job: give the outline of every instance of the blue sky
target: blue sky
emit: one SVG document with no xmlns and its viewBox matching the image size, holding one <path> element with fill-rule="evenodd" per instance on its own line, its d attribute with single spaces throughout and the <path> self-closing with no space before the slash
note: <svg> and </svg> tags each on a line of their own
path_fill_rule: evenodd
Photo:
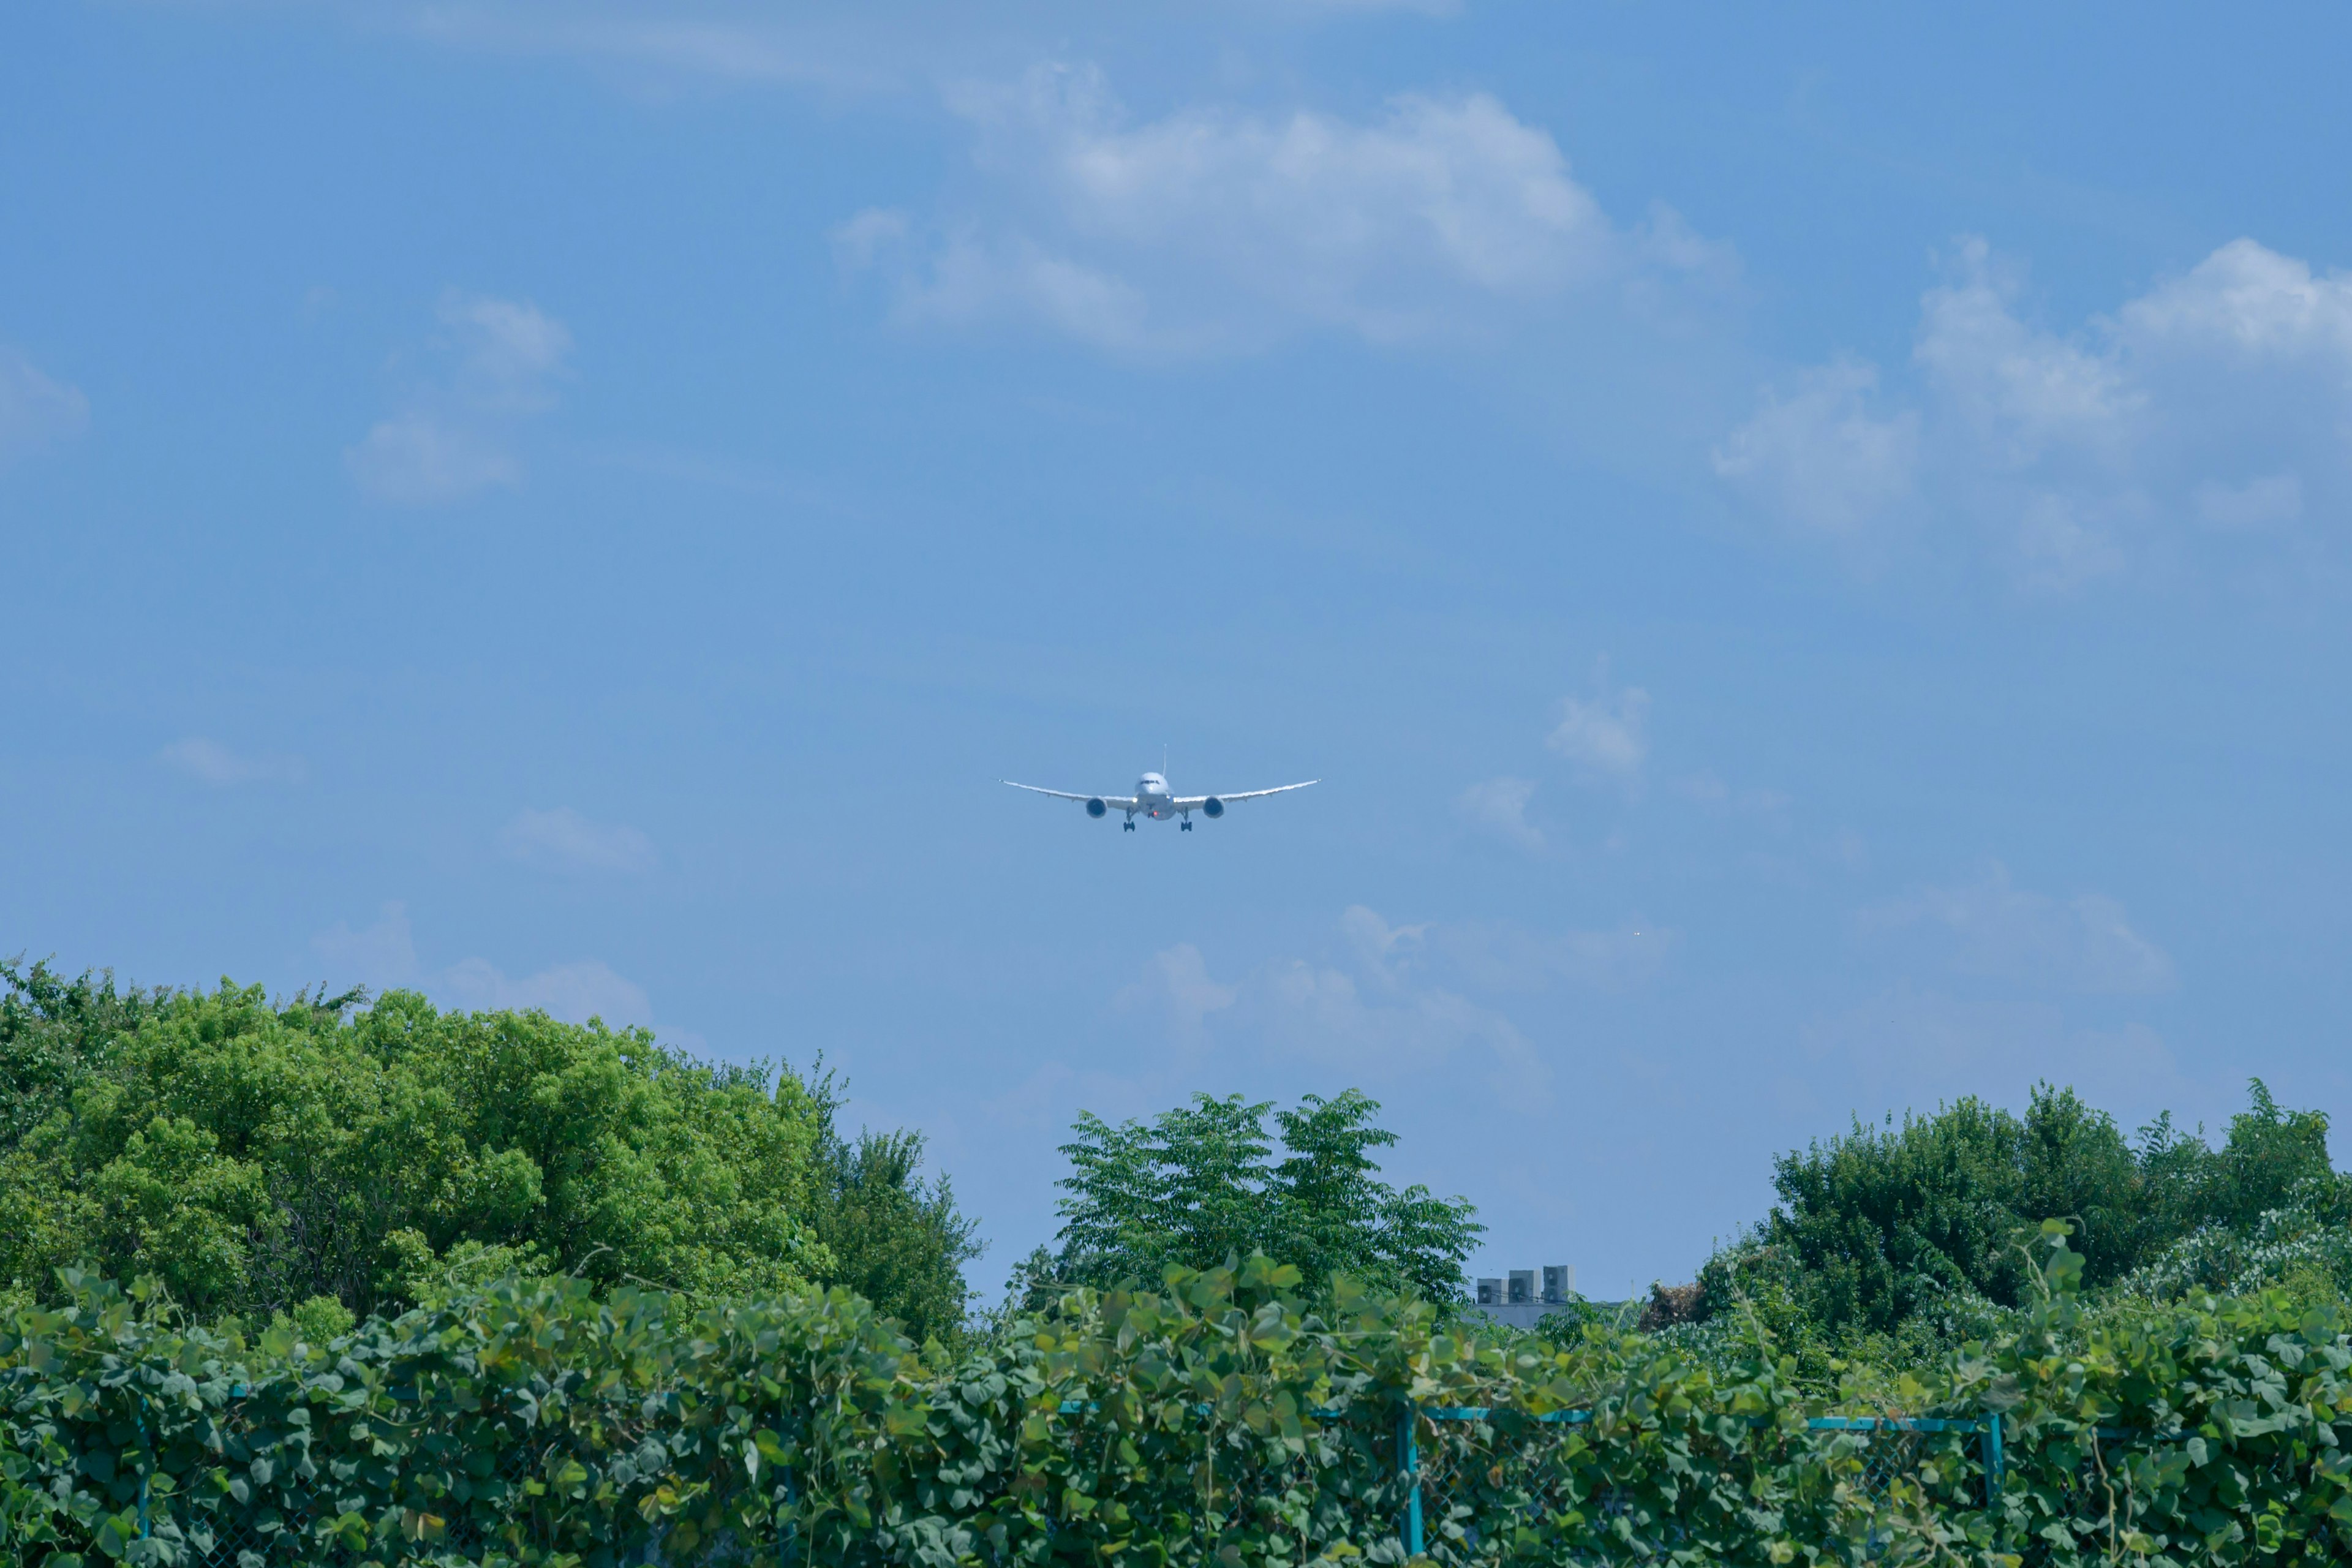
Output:
<svg viewBox="0 0 2352 1568">
<path fill-rule="evenodd" d="M 1480 1270 L 1570 1261 L 1590 1293 L 1682 1276 L 1767 1204 L 1776 1151 L 1962 1092 L 2020 1107 L 2038 1078 L 2073 1084 L 2133 1125 L 2161 1110 L 2218 1124 L 2258 1074 L 2286 1101 L 2347 1113 L 2347 531 L 2352 458 L 2352 248 L 2340 9 L 1664 7 L 1481 5 L 521 5 L 257 3 L 18 6 L 0 25 L 0 947 L 149 982 L 419 985 L 446 1003 L 602 1014 L 719 1057 L 824 1058 L 853 1079 L 856 1117 L 921 1128 L 992 1242 L 982 1285 L 1052 1229 L 1055 1144 L 1076 1112 L 1149 1114 L 1201 1089 L 1284 1099 L 1361 1086 L 1403 1137 L 1390 1173 L 1475 1199 L 1493 1228 Z M 1124 791 L 1163 754 L 1182 791 L 1327 781 L 1192 832 L 1122 832 L 993 781 Z"/>
</svg>

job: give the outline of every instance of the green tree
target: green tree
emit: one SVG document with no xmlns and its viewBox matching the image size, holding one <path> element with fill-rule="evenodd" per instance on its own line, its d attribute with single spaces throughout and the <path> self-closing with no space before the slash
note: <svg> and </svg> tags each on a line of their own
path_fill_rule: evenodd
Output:
<svg viewBox="0 0 2352 1568">
<path fill-rule="evenodd" d="M 16 1294 L 47 1294 L 58 1267 L 88 1261 L 120 1278 L 152 1273 L 196 1312 L 263 1317 L 327 1297 L 361 1314 L 408 1298 L 440 1268 L 522 1264 L 701 1293 L 782 1291 L 824 1277 L 835 1264 L 812 1223 L 832 1178 L 823 1156 L 827 1113 L 803 1081 L 787 1071 L 703 1063 L 659 1046 L 648 1032 L 564 1024 L 536 1013 L 443 1013 L 415 994 L 272 1004 L 257 986 L 178 993 L 118 993 L 110 983 L 63 983 L 38 965 L 1 969 L 0 1060 L 14 1116 L 0 1137 L 0 1283 Z"/>
<path fill-rule="evenodd" d="M 1372 1124 L 1380 1104 L 1352 1089 L 1337 1097 L 1306 1096 L 1296 1110 L 1205 1094 L 1151 1121 L 1110 1124 L 1087 1112 L 1063 1152 L 1073 1169 L 1064 1181 L 1059 1252 L 1049 1260 L 1035 1254 L 1014 1271 L 1013 1295 L 1034 1298 L 1056 1283 L 1156 1282 L 1165 1266 L 1206 1268 L 1258 1252 L 1295 1264 L 1318 1289 L 1342 1273 L 1381 1290 L 1414 1292 L 1437 1302 L 1458 1300 L 1463 1293 L 1462 1266 L 1484 1229 L 1465 1198 L 1438 1199 L 1418 1184 L 1400 1191 L 1381 1181 L 1371 1151 L 1396 1143 L 1396 1134 Z"/>
<path fill-rule="evenodd" d="M 2052 1218 L 2073 1223 L 2088 1286 L 2108 1286 L 2206 1229 L 2250 1235 L 2268 1213 L 2336 1192 L 2323 1112 L 2284 1110 L 2255 1079 L 2249 1110 L 2235 1117 L 2220 1150 L 2160 1117 L 2128 1143 L 2112 1117 L 2085 1104 L 2072 1090 L 2037 1085 L 2023 1118 L 1971 1099 L 1874 1130 L 1856 1123 L 1851 1133 L 1781 1156 L 1774 1174 L 1780 1203 L 1757 1230 L 1720 1256 L 1704 1283 L 1710 1310 L 1739 1293 L 1789 1306 L 1831 1334 L 1886 1333 L 1925 1313 L 1971 1315 L 1976 1302 L 2018 1306 L 2030 1281 L 2015 1238 Z"/>
<path fill-rule="evenodd" d="M 2205 1205 L 2206 1218 L 2241 1231 L 2259 1224 L 2265 1213 L 2315 1200 L 2315 1190 L 2331 1186 L 2335 1174 L 2327 1147 L 2328 1117 L 2320 1110 L 2293 1111 L 2279 1106 L 2261 1079 L 2251 1081 L 2251 1105 L 2232 1119 Z"/>
<path fill-rule="evenodd" d="M 964 1331 L 971 1297 L 961 1268 L 984 1250 L 975 1237 L 978 1223 L 957 1209 L 947 1176 L 926 1182 L 922 1171 L 925 1141 L 919 1131 L 862 1131 L 853 1140 L 841 1135 L 836 1120 L 846 1087 L 821 1069 L 808 1079 L 821 1117 L 813 1229 L 830 1258 L 819 1274 L 820 1283 L 843 1285 L 866 1299 L 919 1342 L 935 1337 L 953 1344 Z"/>
<path fill-rule="evenodd" d="M 135 1031 L 152 1011 L 158 998 L 137 990 L 118 991 L 111 973 L 67 980 L 38 962 L 27 969 L 20 959 L 0 963 L 0 1150 L 13 1148 L 29 1130 L 70 1100 L 73 1090 L 105 1068 L 124 1037 Z"/>
</svg>

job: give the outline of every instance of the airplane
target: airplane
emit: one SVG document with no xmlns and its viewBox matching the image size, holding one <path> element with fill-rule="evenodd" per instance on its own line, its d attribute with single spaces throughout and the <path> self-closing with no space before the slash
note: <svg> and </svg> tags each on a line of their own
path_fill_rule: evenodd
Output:
<svg viewBox="0 0 2352 1568">
<path fill-rule="evenodd" d="M 1100 819 L 1115 809 L 1125 813 L 1124 831 L 1134 831 L 1138 815 L 1156 821 L 1179 817 L 1181 831 L 1193 830 L 1190 814 L 1196 810 L 1212 820 L 1222 816 L 1230 803 L 1299 790 L 1321 781 L 1314 780 L 1271 788 L 1222 795 L 1175 796 L 1162 773 L 1148 772 L 1142 775 L 1132 796 L 1094 795 L 1053 790 L 1006 780 L 999 781 L 1013 787 L 1083 804 L 1089 817 Z"/>
</svg>

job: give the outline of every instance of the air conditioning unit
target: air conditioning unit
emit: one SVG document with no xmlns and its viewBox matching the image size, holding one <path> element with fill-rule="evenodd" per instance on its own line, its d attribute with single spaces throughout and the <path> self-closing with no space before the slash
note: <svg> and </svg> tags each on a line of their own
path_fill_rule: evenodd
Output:
<svg viewBox="0 0 2352 1568">
<path fill-rule="evenodd" d="M 1536 1300 L 1536 1270 L 1515 1270 L 1509 1271 L 1508 1303 L 1515 1305 L 1531 1305 Z"/>
<path fill-rule="evenodd" d="M 1483 1308 L 1503 1305 L 1505 1298 L 1505 1283 L 1500 1278 L 1483 1278 L 1476 1280 L 1476 1303 Z"/>
<path fill-rule="evenodd" d="M 1551 1265 L 1542 1268 L 1542 1300 L 1548 1304 L 1564 1304 L 1576 1294 L 1574 1267 L 1565 1265 Z"/>
</svg>

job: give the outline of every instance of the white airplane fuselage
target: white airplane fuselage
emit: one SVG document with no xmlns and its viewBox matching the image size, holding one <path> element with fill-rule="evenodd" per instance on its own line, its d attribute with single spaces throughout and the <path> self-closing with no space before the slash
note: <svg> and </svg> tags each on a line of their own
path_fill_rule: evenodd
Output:
<svg viewBox="0 0 2352 1568">
<path fill-rule="evenodd" d="M 1168 820 L 1180 815 L 1171 790 L 1164 776 L 1157 773 L 1145 773 L 1139 781 L 1136 793 L 1139 808 L 1133 815 L 1140 815 L 1154 820 Z"/>
</svg>

